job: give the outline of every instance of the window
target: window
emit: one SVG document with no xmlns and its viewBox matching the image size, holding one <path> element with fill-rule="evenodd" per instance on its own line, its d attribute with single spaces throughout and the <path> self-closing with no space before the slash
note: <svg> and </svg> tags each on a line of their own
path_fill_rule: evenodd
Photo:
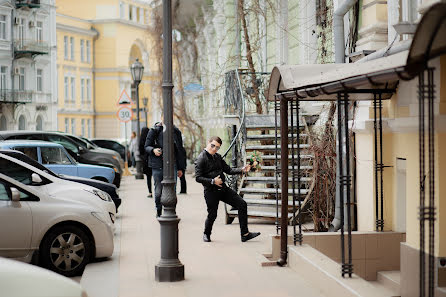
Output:
<svg viewBox="0 0 446 297">
<path fill-rule="evenodd" d="M 24 116 L 22 115 L 20 115 L 19 120 L 19 130 L 26 130 L 26 120 Z"/>
<path fill-rule="evenodd" d="M 85 58 L 84 51 L 84 41 L 82 38 L 80 41 L 80 50 L 81 58 L 81 62 L 84 62 Z"/>
<path fill-rule="evenodd" d="M 79 153 L 79 149 L 78 146 L 68 139 L 67 137 L 58 135 L 48 134 L 46 135 L 45 135 L 47 139 L 44 140 L 48 141 L 58 143 L 65 147 L 66 150 L 70 153 L 70 152 L 75 154 Z M 67 121 L 69 120 L 67 119 L 66 119 Z"/>
<path fill-rule="evenodd" d="M 30 158 L 37 161 L 38 160 L 37 153 L 37 147 L 16 147 L 13 149 L 19 151 L 23 153 Z"/>
<path fill-rule="evenodd" d="M 67 60 L 68 60 L 68 37 L 66 36 L 64 36 L 64 59 Z"/>
<path fill-rule="evenodd" d="M 133 20 L 133 6 L 131 5 L 129 5 L 129 11 L 128 9 L 129 16 L 129 20 Z"/>
<path fill-rule="evenodd" d="M 71 134 L 75 134 L 76 131 L 75 118 L 71 118 Z"/>
<path fill-rule="evenodd" d="M 91 138 L 92 136 L 92 132 L 91 119 L 88 119 L 87 122 L 87 128 L 88 136 L 86 137 Z"/>
<path fill-rule="evenodd" d="M 85 137 L 85 119 L 81 119 L 81 136 L 84 137 Z"/>
<path fill-rule="evenodd" d="M 133 21 L 137 21 L 137 8 L 136 6 L 132 6 L 132 11 L 133 9 L 132 16 L 133 18 L 132 19 Z"/>
<path fill-rule="evenodd" d="M 42 116 L 39 115 L 36 120 L 36 130 L 38 131 L 42 131 L 43 129 L 43 121 Z"/>
<path fill-rule="evenodd" d="M 36 24 L 36 40 L 38 41 L 42 41 L 43 39 L 43 23 L 41 21 L 37 21 Z"/>
<path fill-rule="evenodd" d="M 91 52 L 90 46 L 91 48 L 90 43 L 90 42 L 88 39 L 86 42 L 86 54 L 87 62 L 90 63 L 91 61 L 91 55 L 90 50 Z"/>
<path fill-rule="evenodd" d="M 18 81 L 19 79 L 18 85 L 18 89 L 22 91 L 25 90 L 25 69 L 24 67 L 20 67 L 19 70 L 19 74 Z"/>
<path fill-rule="evenodd" d="M 120 17 L 121 19 L 125 17 L 125 4 L 122 2 L 120 2 L 119 7 L 120 11 L 119 9 Z"/>
<path fill-rule="evenodd" d="M 74 62 L 75 56 L 74 58 L 75 50 L 74 37 L 70 37 L 70 44 L 71 56 L 71 60 L 73 60 Z"/>
<path fill-rule="evenodd" d="M 43 79 L 42 74 L 43 76 L 43 70 L 41 69 L 37 69 L 36 74 L 36 79 L 37 91 L 38 91 L 42 92 L 43 90 Z"/>
<path fill-rule="evenodd" d="M 0 182 L 0 201 L 9 201 L 10 199 L 8 192 L 9 193 L 8 189 L 7 191 L 7 186 L 2 182 Z"/>
<path fill-rule="evenodd" d="M 87 101 L 89 101 L 90 103 L 91 99 L 91 79 L 86 79 L 86 93 Z"/>
<path fill-rule="evenodd" d="M 68 77 L 64 77 L 64 94 L 65 102 L 69 102 L 69 79 Z"/>
<path fill-rule="evenodd" d="M 18 33 L 19 47 L 22 48 L 23 48 L 24 44 L 25 34 L 25 29 L 24 20 L 23 18 L 19 18 L 18 31 L 17 35 Z"/>
<path fill-rule="evenodd" d="M 4 131 L 8 130 L 7 127 L 7 120 L 5 116 L 4 115 L 0 115 L 0 131 Z"/>
<path fill-rule="evenodd" d="M 81 102 L 83 103 L 85 99 L 85 79 L 81 78 L 81 91 L 80 89 L 81 95 Z"/>
<path fill-rule="evenodd" d="M 34 172 L 18 164 L 6 159 L 2 158 L 0 160 L 0 173 L 4 174 L 22 183 L 27 185 L 31 185 L 32 184 L 32 180 L 31 175 Z"/>
<path fill-rule="evenodd" d="M 71 164 L 70 160 L 63 150 L 59 147 L 40 147 L 41 152 L 42 164 Z"/>
<path fill-rule="evenodd" d="M 74 102 L 75 102 L 75 78 L 73 77 L 72 76 L 70 80 L 71 86 L 71 101 Z"/>
<path fill-rule="evenodd" d="M 65 125 L 65 132 L 68 133 L 69 131 L 69 119 L 67 118 L 64 119 Z"/>
<path fill-rule="evenodd" d="M 0 89 L 2 90 L 6 90 L 7 88 L 7 83 L 6 85 L 7 79 L 7 67 L 5 66 L 1 66 L 0 69 Z"/>
<path fill-rule="evenodd" d="M 0 15 L 0 39 L 5 40 L 7 39 L 6 32 L 6 16 L 4 15 Z"/>
</svg>

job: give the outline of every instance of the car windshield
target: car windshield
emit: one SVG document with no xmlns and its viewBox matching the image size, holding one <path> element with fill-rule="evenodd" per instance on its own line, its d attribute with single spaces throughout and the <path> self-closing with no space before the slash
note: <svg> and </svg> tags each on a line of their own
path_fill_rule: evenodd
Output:
<svg viewBox="0 0 446 297">
<path fill-rule="evenodd" d="M 89 140 L 89 139 L 82 137 L 82 140 L 86 142 L 90 145 L 95 148 L 98 148 L 99 146 Z"/>
<path fill-rule="evenodd" d="M 84 141 L 84 140 L 72 135 L 67 135 L 68 137 L 74 141 L 80 146 L 86 149 L 91 149 L 92 147 L 88 142 Z"/>
</svg>

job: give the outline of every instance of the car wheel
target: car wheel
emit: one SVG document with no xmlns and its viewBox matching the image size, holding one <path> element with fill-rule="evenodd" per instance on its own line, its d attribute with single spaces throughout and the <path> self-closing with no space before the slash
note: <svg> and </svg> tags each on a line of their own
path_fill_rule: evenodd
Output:
<svg viewBox="0 0 446 297">
<path fill-rule="evenodd" d="M 74 276 L 82 273 L 91 256 L 91 241 L 84 231 L 75 226 L 69 226 L 65 225 L 56 227 L 47 234 L 42 242 L 40 252 L 43 266 L 65 276 Z"/>
</svg>

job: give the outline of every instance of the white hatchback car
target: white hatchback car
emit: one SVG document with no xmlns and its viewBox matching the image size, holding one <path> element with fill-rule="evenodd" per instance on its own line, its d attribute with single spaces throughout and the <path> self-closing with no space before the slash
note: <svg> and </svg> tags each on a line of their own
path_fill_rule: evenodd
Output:
<svg viewBox="0 0 446 297">
<path fill-rule="evenodd" d="M 32 187 L 37 191 L 45 193 L 53 197 L 59 197 L 65 199 L 70 199 L 82 201 L 95 205 L 105 210 L 109 213 L 110 218 L 114 223 L 116 214 L 116 208 L 109 194 L 94 187 L 66 180 L 50 174 L 22 161 L 8 155 L 0 153 L 0 172 L 24 184 Z"/>
<path fill-rule="evenodd" d="M 30 186 L 25 185 L 5 175 L 0 173 L 0 256 L 30 262 L 34 255 L 41 265 L 47 268 L 66 276 L 72 276 L 80 274 L 88 262 L 95 257 L 99 258 L 111 256 L 114 248 L 113 241 L 113 224 L 107 212 L 101 208 L 83 201 L 51 196 Z"/>
</svg>

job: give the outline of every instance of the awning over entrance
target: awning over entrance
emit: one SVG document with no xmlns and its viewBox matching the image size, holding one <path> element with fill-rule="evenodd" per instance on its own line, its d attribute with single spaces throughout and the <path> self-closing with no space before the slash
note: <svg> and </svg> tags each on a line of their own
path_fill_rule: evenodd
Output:
<svg viewBox="0 0 446 297">
<path fill-rule="evenodd" d="M 399 79 L 409 80 L 425 69 L 429 60 L 446 52 L 446 0 L 432 6 L 425 14 L 419 24 L 409 51 L 405 51 L 394 55 L 381 58 L 362 63 L 338 64 L 294 65 L 276 66 L 272 72 L 267 96 L 268 100 L 275 101 L 275 95 L 280 94 L 290 98 L 299 98 L 299 100 L 337 100 L 337 92 L 347 91 L 351 94 L 349 100 L 371 100 L 372 90 L 390 90 L 395 89 Z M 392 92 L 384 92 L 382 99 L 389 99 Z"/>
</svg>

